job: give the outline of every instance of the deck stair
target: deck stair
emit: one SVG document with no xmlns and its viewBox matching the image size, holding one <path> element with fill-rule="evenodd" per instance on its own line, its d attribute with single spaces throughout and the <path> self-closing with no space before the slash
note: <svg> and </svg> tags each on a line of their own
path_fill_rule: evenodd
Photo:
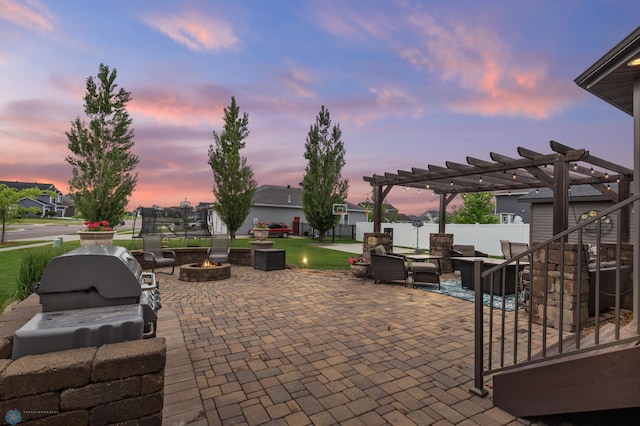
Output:
<svg viewBox="0 0 640 426">
<path fill-rule="evenodd" d="M 616 345 L 587 349 L 593 345 L 594 333 L 581 338 L 581 350 L 573 354 L 565 353 L 563 357 L 530 364 L 493 375 L 493 397 L 494 405 L 518 417 L 540 416 L 564 413 L 575 413 L 636 407 L 640 406 L 640 337 L 636 333 L 637 327 L 634 322 L 620 329 L 620 340 L 625 342 Z M 607 324 L 601 328 L 599 336 L 600 344 L 615 341 L 615 324 Z M 573 336 L 568 336 L 565 347 L 570 347 L 575 341 Z M 548 347 L 547 357 L 554 352 L 558 348 Z"/>
</svg>

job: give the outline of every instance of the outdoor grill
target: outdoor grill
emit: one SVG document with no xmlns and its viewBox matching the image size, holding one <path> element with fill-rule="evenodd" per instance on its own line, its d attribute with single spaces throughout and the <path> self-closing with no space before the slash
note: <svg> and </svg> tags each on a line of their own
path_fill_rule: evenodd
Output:
<svg viewBox="0 0 640 426">
<path fill-rule="evenodd" d="M 155 337 L 157 320 L 157 310 L 161 308 L 160 296 L 154 273 L 144 271 L 132 254 L 122 247 L 114 246 L 89 246 L 76 249 L 50 260 L 35 291 L 39 294 L 42 310 L 15 333 L 12 358 L 16 359 L 22 356 L 113 343 L 121 341 Z"/>
</svg>

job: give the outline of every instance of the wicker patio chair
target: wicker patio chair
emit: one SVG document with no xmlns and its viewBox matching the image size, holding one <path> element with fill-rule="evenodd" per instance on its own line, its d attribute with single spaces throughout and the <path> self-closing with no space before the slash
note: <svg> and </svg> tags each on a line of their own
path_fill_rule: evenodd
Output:
<svg viewBox="0 0 640 426">
<path fill-rule="evenodd" d="M 403 281 L 405 285 L 407 285 L 408 273 L 408 269 L 405 262 L 405 258 L 401 255 L 390 253 L 386 253 L 383 246 L 377 246 L 375 249 L 371 250 L 371 265 L 370 269 L 372 278 L 374 279 L 374 283 L 383 282 Z"/>
</svg>

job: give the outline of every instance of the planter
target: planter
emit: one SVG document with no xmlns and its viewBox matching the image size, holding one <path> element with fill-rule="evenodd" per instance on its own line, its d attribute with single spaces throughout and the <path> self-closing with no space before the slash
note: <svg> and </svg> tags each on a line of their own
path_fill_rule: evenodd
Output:
<svg viewBox="0 0 640 426">
<path fill-rule="evenodd" d="M 368 273 L 369 264 L 361 263 L 363 264 L 355 264 L 351 265 L 351 272 L 354 277 L 359 278 L 366 278 Z"/>
<path fill-rule="evenodd" d="M 259 241 L 264 241 L 269 235 L 269 229 L 267 228 L 254 228 L 253 231 L 254 237 Z"/>
<path fill-rule="evenodd" d="M 112 245 L 113 239 L 117 231 L 101 231 L 97 232 L 85 231 L 79 231 L 78 234 L 80 238 L 80 247 L 86 246 L 105 245 Z"/>
</svg>

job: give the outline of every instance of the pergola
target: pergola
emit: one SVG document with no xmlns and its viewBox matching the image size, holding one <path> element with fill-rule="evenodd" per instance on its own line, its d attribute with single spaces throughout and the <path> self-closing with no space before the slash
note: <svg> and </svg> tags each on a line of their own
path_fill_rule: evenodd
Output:
<svg viewBox="0 0 640 426">
<path fill-rule="evenodd" d="M 410 187 L 430 190 L 440 195 L 439 224 L 439 232 L 445 233 L 445 211 L 448 204 L 459 194 L 463 193 L 531 189 L 546 187 L 552 188 L 554 196 L 553 230 L 555 235 L 568 228 L 568 193 L 572 185 L 591 185 L 615 203 L 628 198 L 630 193 L 630 184 L 633 180 L 633 170 L 594 156 L 584 149 L 574 149 L 555 141 L 550 141 L 552 153 L 544 154 L 520 147 L 516 148 L 520 158 L 514 158 L 490 152 L 491 162 L 467 156 L 465 164 L 448 161 L 442 166 L 429 165 L 425 168 L 412 168 L 411 171 L 399 170 L 395 173 L 388 173 L 363 178 L 375 188 L 374 207 L 374 232 L 380 232 L 383 200 L 394 186 Z M 626 208 L 621 219 L 623 240 L 628 241 L 629 235 L 629 212 Z M 617 192 L 609 186 L 615 181 Z"/>
</svg>

